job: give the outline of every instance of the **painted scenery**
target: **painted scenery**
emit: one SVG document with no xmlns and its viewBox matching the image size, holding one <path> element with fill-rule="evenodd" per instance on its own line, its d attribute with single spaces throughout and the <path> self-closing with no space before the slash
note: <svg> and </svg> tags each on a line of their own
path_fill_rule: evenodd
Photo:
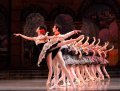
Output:
<svg viewBox="0 0 120 91">
<path fill-rule="evenodd" d="M 118 27 L 116 19 L 116 17 L 115 13 L 109 6 L 100 4 L 101 5 L 94 5 L 90 7 L 90 8 L 85 11 L 84 16 L 82 20 L 82 25 L 81 30 L 83 30 L 83 32 L 87 35 L 92 37 L 95 36 L 96 38 L 100 38 L 102 43 L 109 41 L 110 45 L 114 45 L 115 49 L 114 47 L 114 50 L 113 50 L 108 53 L 108 57 L 107 59 L 109 60 L 110 66 L 116 66 L 118 62 Z"/>
</svg>

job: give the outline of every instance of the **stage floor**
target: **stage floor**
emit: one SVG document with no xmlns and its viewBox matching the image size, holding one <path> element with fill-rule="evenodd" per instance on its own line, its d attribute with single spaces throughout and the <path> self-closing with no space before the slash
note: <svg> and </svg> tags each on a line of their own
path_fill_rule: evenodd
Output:
<svg viewBox="0 0 120 91">
<path fill-rule="evenodd" d="M 111 90 L 115 91 L 116 90 L 120 90 L 120 78 L 112 78 L 109 80 L 105 79 L 104 81 L 88 82 L 84 85 L 78 86 L 77 85 L 76 90 L 71 88 L 72 87 L 67 86 L 65 87 L 61 87 L 57 89 L 53 89 L 51 90 L 46 87 L 45 82 L 46 84 L 46 79 L 38 79 L 22 80 L 0 80 L 0 91 L 71 91 L 71 90 L 75 91 L 86 90 L 84 91 L 89 90 Z"/>
</svg>

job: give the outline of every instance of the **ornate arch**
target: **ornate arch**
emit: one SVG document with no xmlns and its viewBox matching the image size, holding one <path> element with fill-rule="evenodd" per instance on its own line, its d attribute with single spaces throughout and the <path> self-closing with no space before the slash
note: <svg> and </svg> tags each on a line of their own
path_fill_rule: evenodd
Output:
<svg viewBox="0 0 120 91">
<path fill-rule="evenodd" d="M 51 11 L 49 15 L 50 17 L 50 21 L 54 21 L 57 15 L 62 14 L 68 14 L 74 19 L 72 20 L 76 20 L 76 15 L 74 11 L 70 8 L 62 5 L 60 5 L 58 6 Z"/>
<path fill-rule="evenodd" d="M 54 22 L 60 25 L 61 25 L 61 31 L 59 31 L 63 34 L 73 30 L 74 29 L 74 25 L 73 18 L 68 14 L 60 14 L 55 17 L 55 21 Z"/>
<path fill-rule="evenodd" d="M 38 27 L 43 24 L 44 24 L 44 20 L 45 21 L 43 16 L 41 14 L 37 13 L 30 13 L 26 18 L 26 20 L 23 26 L 23 31 L 25 35 L 30 36 L 36 36 L 36 32 L 35 32 Z"/>
<path fill-rule="evenodd" d="M 92 7 L 92 6 L 99 5 L 103 5 L 110 8 L 111 10 L 115 15 L 118 20 L 119 18 L 119 8 L 116 0 L 84 0 L 79 9 L 78 10 L 77 19 L 81 21 L 82 19 L 85 15 L 86 11 Z"/>
<path fill-rule="evenodd" d="M 31 13 L 37 13 L 41 14 L 44 18 L 46 21 L 48 19 L 48 15 L 47 11 L 43 8 L 39 6 L 31 5 L 24 7 L 21 12 L 20 19 L 21 21 L 25 21 L 27 16 Z"/>
</svg>

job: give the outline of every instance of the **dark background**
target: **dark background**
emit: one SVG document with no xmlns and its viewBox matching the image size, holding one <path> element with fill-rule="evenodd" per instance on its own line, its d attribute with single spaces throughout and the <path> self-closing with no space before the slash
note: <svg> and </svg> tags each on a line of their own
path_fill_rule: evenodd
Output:
<svg viewBox="0 0 120 91">
<path fill-rule="evenodd" d="M 54 23 L 56 22 L 62 25 L 63 28 L 61 32 L 64 33 L 70 31 L 75 28 L 78 29 L 82 29 L 82 30 L 85 34 L 86 35 L 91 37 L 95 36 L 96 38 L 100 38 L 103 43 L 107 41 L 109 41 L 111 45 L 115 45 L 115 49 L 109 53 L 107 54 L 109 55 L 108 59 L 110 63 L 108 67 L 110 69 L 119 68 L 120 66 L 120 54 L 119 50 L 120 46 L 120 41 L 119 37 L 120 35 L 119 31 L 120 17 L 120 0 L 0 0 L 0 69 L 3 70 L 30 70 L 32 69 L 37 70 L 39 69 L 36 64 L 37 63 L 36 54 L 36 48 L 34 43 L 32 42 L 26 41 L 23 39 L 14 37 L 12 33 L 20 33 L 24 34 L 28 36 L 35 36 L 35 30 L 38 25 L 42 24 L 46 24 L 48 28 L 48 31 L 51 32 L 51 29 Z M 46 63 L 45 61 L 40 64 L 46 68 L 47 68 Z"/>
</svg>

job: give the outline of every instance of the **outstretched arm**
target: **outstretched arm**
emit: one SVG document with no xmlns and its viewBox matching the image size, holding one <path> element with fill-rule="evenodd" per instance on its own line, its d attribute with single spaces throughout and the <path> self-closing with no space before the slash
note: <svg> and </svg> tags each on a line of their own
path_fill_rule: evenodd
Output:
<svg viewBox="0 0 120 91">
<path fill-rule="evenodd" d="M 108 57 L 107 56 L 107 53 L 105 51 L 101 52 L 104 53 L 104 58 Z"/>
<path fill-rule="evenodd" d="M 69 44 L 76 41 L 80 40 L 84 35 L 79 36 L 78 38 L 74 39 L 72 39 L 60 42 L 57 46 L 58 47 L 53 48 L 55 49 L 64 45 Z M 53 50 L 53 49 L 52 48 L 52 50 Z"/>
<path fill-rule="evenodd" d="M 108 46 L 109 42 L 105 42 L 104 46 L 101 47 L 106 48 Z"/>
<path fill-rule="evenodd" d="M 59 36 L 45 36 L 39 39 L 46 39 L 44 38 L 51 39 L 56 38 L 60 38 L 60 40 L 63 40 L 67 38 L 76 33 L 81 32 L 80 30 L 76 30 L 72 31 L 63 35 Z M 47 35 L 47 34 L 46 33 L 46 35 Z"/>
<path fill-rule="evenodd" d="M 75 50 L 75 54 L 78 54 L 78 49 L 74 46 L 72 46 L 73 50 Z"/>
<path fill-rule="evenodd" d="M 19 33 L 14 33 L 13 35 L 22 37 L 23 38 L 27 40 L 34 41 L 34 38 L 36 37 L 29 37 Z"/>
<path fill-rule="evenodd" d="M 95 55 L 96 54 L 94 49 L 91 49 L 93 53 L 94 57 Z"/>
<path fill-rule="evenodd" d="M 102 57 L 101 52 L 100 50 L 97 50 L 97 54 L 98 53 L 100 57 Z"/>
<path fill-rule="evenodd" d="M 79 53 L 79 58 L 82 58 L 82 53 L 79 49 L 78 51 L 80 54 Z"/>
<path fill-rule="evenodd" d="M 70 32 L 69 32 L 64 35 L 64 39 L 65 39 L 76 33 L 81 32 L 80 30 L 74 30 Z"/>
<path fill-rule="evenodd" d="M 105 50 L 107 47 L 109 43 L 107 42 L 103 45 L 105 46 L 101 46 L 100 50 Z"/>
<path fill-rule="evenodd" d="M 97 55 L 96 54 L 96 52 L 93 48 L 93 56 Z"/>
<path fill-rule="evenodd" d="M 109 43 L 108 41 L 105 46 L 106 48 L 109 44 Z"/>
<path fill-rule="evenodd" d="M 87 35 L 87 39 L 84 44 L 88 43 L 89 37 Z"/>
<path fill-rule="evenodd" d="M 81 45 L 81 43 L 84 39 L 84 34 L 81 40 L 80 38 L 80 42 L 79 40 L 77 44 L 79 45 L 79 42 Z"/>
<path fill-rule="evenodd" d="M 19 36 L 27 40 L 34 41 L 35 39 L 35 37 L 29 37 L 19 33 L 15 34 L 17 33 L 14 33 L 15 36 Z M 38 37 L 39 41 L 40 40 L 48 39 L 57 38 L 57 36 L 47 36 L 48 34 L 47 32 L 46 35 L 41 37 Z M 64 38 L 60 36 L 59 38 L 63 39 Z"/>
<path fill-rule="evenodd" d="M 93 46 L 96 40 L 94 36 L 93 38 L 93 42 L 88 46 Z"/>
<path fill-rule="evenodd" d="M 75 42 L 75 39 L 71 39 L 69 40 L 63 41 L 59 43 L 56 47 L 52 48 L 51 51 L 56 49 L 57 48 L 62 46 L 68 44 Z"/>
<path fill-rule="evenodd" d="M 111 46 L 113 47 L 105 51 L 106 52 L 110 51 L 114 49 L 114 46 Z"/>
<path fill-rule="evenodd" d="M 98 39 L 98 43 L 95 45 L 98 46 L 100 42 L 100 39 Z"/>
<path fill-rule="evenodd" d="M 89 42 L 88 44 L 89 37 L 87 37 L 87 39 L 83 45 L 81 46 L 85 47 L 89 46 Z"/>
<path fill-rule="evenodd" d="M 46 36 L 47 39 L 50 39 L 59 38 L 60 40 L 64 40 L 64 38 L 61 34 L 60 36 Z"/>
</svg>

